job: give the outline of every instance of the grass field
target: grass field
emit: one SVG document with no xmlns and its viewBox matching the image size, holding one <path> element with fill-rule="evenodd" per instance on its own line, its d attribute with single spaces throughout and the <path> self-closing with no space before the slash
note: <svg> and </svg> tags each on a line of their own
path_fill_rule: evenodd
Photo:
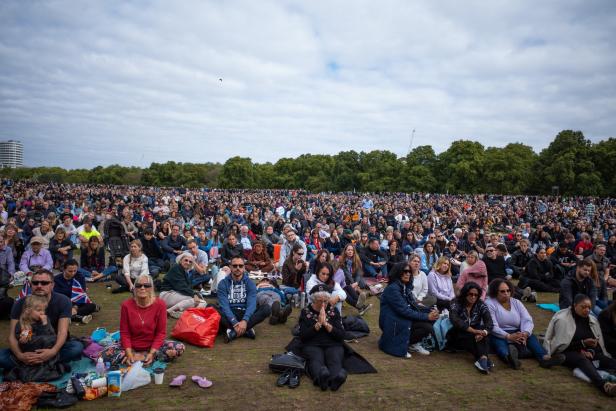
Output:
<svg viewBox="0 0 616 411">
<path fill-rule="evenodd" d="M 212 350 L 188 346 L 184 355 L 167 369 L 164 385 L 158 386 L 153 384 L 125 393 L 119 398 L 105 398 L 89 402 L 84 401 L 72 408 L 82 410 L 103 410 L 154 409 L 158 410 L 237 409 L 433 409 L 508 409 L 567 410 L 616 409 L 616 401 L 601 394 L 592 386 L 573 377 L 571 372 L 563 367 L 547 370 L 540 368 L 535 360 L 524 360 L 522 369 L 517 371 L 508 369 L 496 358 L 496 370 L 488 376 L 482 375 L 473 367 L 470 354 L 434 353 L 427 357 L 415 355 L 409 360 L 389 356 L 378 350 L 378 299 L 372 297 L 371 302 L 376 306 L 364 316 L 370 325 L 372 334 L 351 345 L 377 368 L 378 374 L 350 376 L 339 392 L 320 392 L 304 375 L 300 387 L 294 390 L 274 386 L 277 375 L 268 371 L 268 361 L 271 354 L 282 352 L 291 337 L 290 331 L 297 317 L 296 310 L 287 324 L 274 326 L 265 323 L 257 326 L 257 340 L 241 339 L 225 345 L 221 336 Z M 89 325 L 71 325 L 71 333 L 78 336 L 87 335 L 100 325 L 112 330 L 119 329 L 119 305 L 129 294 L 112 294 L 106 291 L 104 284 L 97 283 L 90 286 L 90 297 L 104 307 Z M 527 305 L 535 320 L 535 332 L 544 332 L 551 316 L 533 305 Z M 215 383 L 210 389 L 203 390 L 190 381 L 190 375 L 204 375 Z M 172 389 L 166 385 L 177 374 L 188 374 L 188 381 L 179 389 Z M 8 321 L 0 322 L 0 339 L 3 347 L 7 345 Z M 540 302 L 554 302 L 556 295 L 540 295 Z M 345 306 L 346 314 L 355 314 L 353 307 Z M 169 319 L 169 332 L 176 321 Z"/>
</svg>

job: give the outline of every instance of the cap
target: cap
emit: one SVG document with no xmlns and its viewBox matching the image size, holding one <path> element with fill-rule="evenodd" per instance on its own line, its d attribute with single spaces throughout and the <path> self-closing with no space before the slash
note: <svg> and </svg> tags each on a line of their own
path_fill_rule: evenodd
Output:
<svg viewBox="0 0 616 411">
<path fill-rule="evenodd" d="M 309 294 L 311 295 L 318 292 L 324 292 L 331 293 L 331 288 L 325 284 L 317 284 L 310 290 Z"/>
<path fill-rule="evenodd" d="M 44 244 L 44 240 L 43 238 L 39 236 L 36 236 L 31 239 L 30 244 Z"/>
</svg>

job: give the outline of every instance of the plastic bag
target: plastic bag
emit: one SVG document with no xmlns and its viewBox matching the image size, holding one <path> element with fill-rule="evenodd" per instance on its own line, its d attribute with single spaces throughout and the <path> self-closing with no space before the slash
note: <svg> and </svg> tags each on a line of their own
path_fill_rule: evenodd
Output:
<svg viewBox="0 0 616 411">
<path fill-rule="evenodd" d="M 149 372 L 143 369 L 142 361 L 138 361 L 133 364 L 128 372 L 124 376 L 122 380 L 121 387 L 122 392 L 137 388 L 149 384 L 151 381 L 151 376 Z"/>
<path fill-rule="evenodd" d="M 174 326 L 171 337 L 197 346 L 212 348 L 214 344 L 218 331 L 220 319 L 220 314 L 212 307 L 206 307 L 202 308 L 190 308 L 184 311 L 180 318 Z"/>
</svg>

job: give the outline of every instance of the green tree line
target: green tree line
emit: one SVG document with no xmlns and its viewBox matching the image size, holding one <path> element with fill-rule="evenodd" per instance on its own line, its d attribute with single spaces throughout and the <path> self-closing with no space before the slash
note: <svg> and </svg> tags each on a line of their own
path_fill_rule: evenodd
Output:
<svg viewBox="0 0 616 411">
<path fill-rule="evenodd" d="M 581 131 L 564 130 L 557 135 L 547 148 L 536 154 L 530 146 L 514 142 L 503 147 L 485 147 L 477 142 L 466 140 L 454 141 L 445 152 L 436 154 L 430 145 L 417 146 L 403 158 L 385 149 L 368 152 L 344 151 L 334 155 L 321 155 L 303 154 L 296 158 L 281 158 L 275 163 L 255 163 L 248 157 L 233 156 L 224 163 L 152 163 L 148 168 L 128 167 L 117 165 L 87 169 L 66 170 L 58 167 L 0 169 L 0 176 L 16 179 L 32 179 L 42 182 L 87 183 L 129 185 L 199 187 L 226 188 L 303 189 L 315 192 L 329 191 L 394 192 L 485 193 L 518 194 L 551 194 L 556 186 L 560 195 L 616 196 L 616 173 L 610 168 L 616 164 L 616 137 L 594 143 L 586 139 Z"/>
</svg>

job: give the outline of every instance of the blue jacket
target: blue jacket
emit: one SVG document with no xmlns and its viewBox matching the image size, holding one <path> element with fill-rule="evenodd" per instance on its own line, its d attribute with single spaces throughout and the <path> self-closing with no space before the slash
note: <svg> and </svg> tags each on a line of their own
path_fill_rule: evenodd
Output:
<svg viewBox="0 0 616 411">
<path fill-rule="evenodd" d="M 413 286 L 409 283 L 406 287 L 399 281 L 395 281 L 387 286 L 381 297 L 381 301 L 379 323 L 382 333 L 378 344 L 380 349 L 386 353 L 395 356 L 404 357 L 408 351 L 411 329 L 413 321 L 428 321 L 428 313 L 416 310 L 415 299 L 412 293 Z"/>
<path fill-rule="evenodd" d="M 217 290 L 218 303 L 223 313 L 232 325 L 234 325 L 243 319 L 248 322 L 256 310 L 256 297 L 257 291 L 256 286 L 245 272 L 243 276 L 239 281 L 233 281 L 231 274 L 227 275 L 223 280 L 219 282 Z M 243 316 L 239 321 L 232 309 L 245 311 Z"/>
</svg>

